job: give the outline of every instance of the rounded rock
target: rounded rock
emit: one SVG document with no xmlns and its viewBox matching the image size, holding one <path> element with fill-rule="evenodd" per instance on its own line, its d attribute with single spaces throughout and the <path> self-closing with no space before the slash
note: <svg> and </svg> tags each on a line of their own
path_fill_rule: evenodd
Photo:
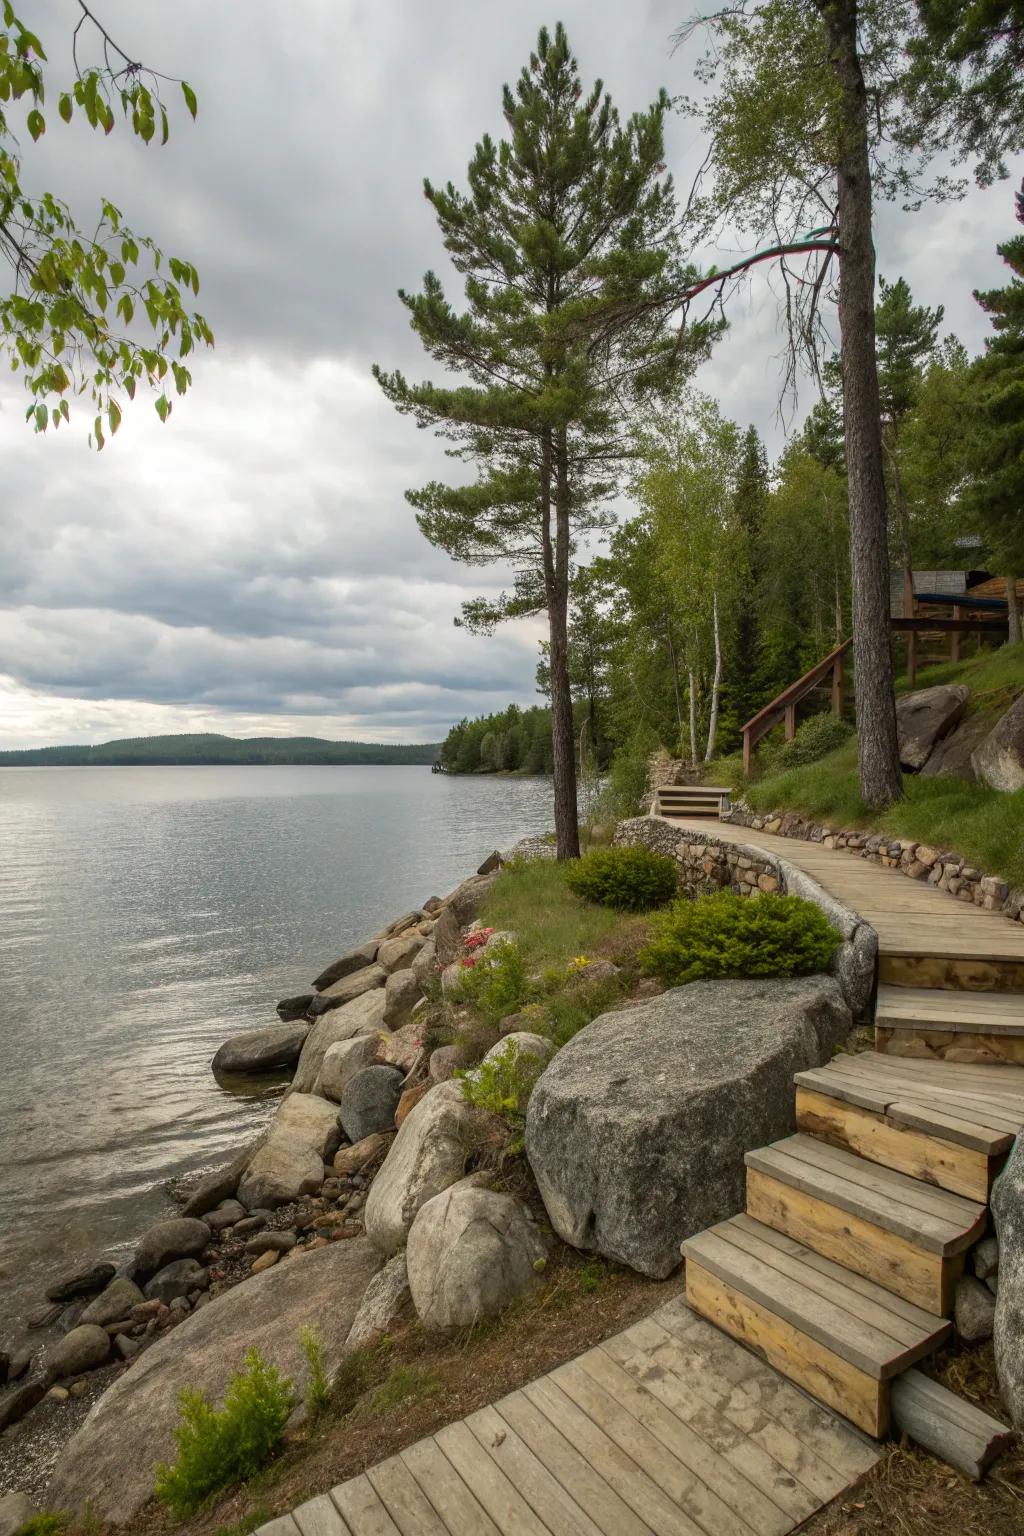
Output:
<svg viewBox="0 0 1024 1536">
<path fill-rule="evenodd" d="M 394 1117 L 402 1093 L 403 1075 L 398 1069 L 386 1066 L 374 1066 L 362 1070 L 350 1079 L 343 1090 L 339 1106 L 341 1124 L 350 1141 L 355 1144 L 376 1133 L 383 1133 L 394 1129 Z"/>
<path fill-rule="evenodd" d="M 212 1230 L 205 1221 L 181 1217 L 157 1223 L 145 1233 L 136 1251 L 135 1261 L 137 1273 L 141 1275 L 152 1275 L 174 1260 L 197 1257 L 210 1244 Z"/>
<path fill-rule="evenodd" d="M 74 1328 L 57 1344 L 50 1358 L 50 1364 L 57 1377 L 76 1376 L 106 1364 L 111 1354 L 111 1339 L 103 1328 L 95 1324 L 85 1324 Z"/>
<path fill-rule="evenodd" d="M 176 1260 L 163 1268 L 146 1284 L 144 1293 L 147 1299 L 160 1301 L 168 1305 L 177 1297 L 186 1297 L 190 1291 L 197 1289 L 206 1290 L 210 1280 L 209 1271 L 190 1258 Z"/>
</svg>

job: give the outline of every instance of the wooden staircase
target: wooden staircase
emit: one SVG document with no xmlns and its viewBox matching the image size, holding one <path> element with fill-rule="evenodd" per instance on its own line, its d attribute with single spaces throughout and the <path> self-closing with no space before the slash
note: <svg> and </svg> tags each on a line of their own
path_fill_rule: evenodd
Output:
<svg viewBox="0 0 1024 1536">
<path fill-rule="evenodd" d="M 723 810 L 728 810 L 730 791 L 727 787 L 699 785 L 666 785 L 659 787 L 655 795 L 653 813 L 668 818 L 705 818 L 716 821 Z"/>
</svg>

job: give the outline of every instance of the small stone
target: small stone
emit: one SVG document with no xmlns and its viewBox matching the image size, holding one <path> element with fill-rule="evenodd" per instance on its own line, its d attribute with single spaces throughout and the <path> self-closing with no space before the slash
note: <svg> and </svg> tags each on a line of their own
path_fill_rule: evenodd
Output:
<svg viewBox="0 0 1024 1536">
<path fill-rule="evenodd" d="M 209 1271 L 189 1257 L 175 1261 L 161 1269 L 145 1286 L 145 1297 L 150 1300 L 159 1300 L 169 1305 L 176 1297 L 185 1297 L 192 1289 L 206 1289 L 209 1284 Z"/>
<path fill-rule="evenodd" d="M 189 1302 L 186 1296 L 178 1296 L 173 1298 L 169 1305 L 171 1313 L 183 1316 L 188 1314 L 191 1309 Z"/>
<path fill-rule="evenodd" d="M 12 1382 L 20 1379 L 27 1373 L 34 1357 L 34 1350 L 29 1346 L 23 1346 L 11 1354 L 8 1365 L 7 1374 L 7 1380 Z"/>
<path fill-rule="evenodd" d="M 395 1112 L 395 1127 L 399 1128 L 407 1115 L 432 1087 L 431 1082 L 423 1082 L 403 1090 Z"/>
<path fill-rule="evenodd" d="M 294 1232 L 283 1230 L 262 1231 L 246 1241 L 244 1252 L 251 1254 L 259 1254 L 270 1251 L 276 1251 L 281 1254 L 290 1251 L 295 1245 L 297 1240 Z"/>
<path fill-rule="evenodd" d="M 451 1079 L 456 1071 L 464 1065 L 464 1055 L 459 1047 L 452 1045 L 438 1047 L 431 1055 L 428 1069 L 431 1082 L 437 1084 Z"/>
<path fill-rule="evenodd" d="M 78 1399 L 83 1397 L 89 1392 L 89 1383 L 83 1379 L 78 1379 L 69 1385 L 68 1390 L 70 1397 Z"/>
<path fill-rule="evenodd" d="M 68 1401 L 70 1397 L 70 1393 L 68 1389 L 64 1387 L 55 1385 L 49 1389 L 46 1395 L 47 1399 L 56 1402 L 64 1402 Z"/>
<path fill-rule="evenodd" d="M 235 1224 L 232 1230 L 234 1235 L 241 1236 L 257 1231 L 265 1225 L 268 1218 L 266 1214 L 254 1212 Z"/>
<path fill-rule="evenodd" d="M 60 1377 L 76 1376 L 105 1364 L 110 1357 L 111 1341 L 105 1330 L 97 1325 L 82 1325 L 75 1328 L 59 1341 L 52 1354 L 49 1362 L 54 1374 Z"/>
<path fill-rule="evenodd" d="M 973 1259 L 974 1270 L 977 1277 L 982 1280 L 986 1280 L 997 1272 L 999 1263 L 999 1248 L 997 1239 L 993 1236 L 988 1236 L 980 1242 L 974 1250 Z"/>
<path fill-rule="evenodd" d="M 131 1316 L 135 1306 L 144 1302 L 143 1293 L 134 1282 L 123 1277 L 114 1280 L 84 1309 L 79 1320 L 82 1324 L 95 1324 L 105 1326 Z"/>
<path fill-rule="evenodd" d="M 246 1209 L 236 1199 L 229 1199 L 221 1204 L 204 1218 L 213 1233 L 217 1234 L 247 1218 Z"/>
<path fill-rule="evenodd" d="M 957 1334 L 966 1343 L 971 1344 L 984 1342 L 992 1337 L 994 1329 L 996 1302 L 988 1288 L 972 1277 L 964 1277 L 957 1284 L 955 1295 L 954 1315 Z"/>
<path fill-rule="evenodd" d="M 165 1305 L 159 1298 L 147 1301 L 143 1301 L 132 1308 L 131 1316 L 135 1322 L 142 1323 L 148 1322 L 151 1318 L 159 1316 Z"/>
<path fill-rule="evenodd" d="M 251 1268 L 252 1273 L 259 1273 L 268 1269 L 278 1262 L 281 1255 L 278 1249 L 268 1249 L 253 1260 Z"/>
<path fill-rule="evenodd" d="M 759 876 L 757 881 L 758 889 L 765 893 L 773 893 L 779 891 L 779 879 L 773 875 L 763 874 Z"/>
<path fill-rule="evenodd" d="M 123 1334 L 119 1334 L 115 1341 L 115 1348 L 125 1361 L 132 1359 L 140 1353 L 142 1346 L 138 1341 Z"/>
<path fill-rule="evenodd" d="M 363 1167 L 383 1153 L 393 1139 L 385 1133 L 377 1133 L 363 1138 L 351 1145 L 341 1148 L 335 1156 L 333 1165 L 335 1173 L 342 1177 L 354 1175 Z"/>
<path fill-rule="evenodd" d="M 139 1275 L 151 1275 L 167 1266 L 171 1261 L 196 1257 L 209 1245 L 212 1231 L 205 1221 L 192 1218 L 175 1218 L 155 1225 L 146 1232 L 136 1251 L 136 1267 Z"/>
</svg>

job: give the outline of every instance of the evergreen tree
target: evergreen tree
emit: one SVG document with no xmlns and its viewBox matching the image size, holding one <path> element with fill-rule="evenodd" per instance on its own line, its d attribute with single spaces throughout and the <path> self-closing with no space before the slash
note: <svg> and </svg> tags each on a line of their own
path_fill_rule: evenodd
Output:
<svg viewBox="0 0 1024 1536">
<path fill-rule="evenodd" d="M 734 680 L 729 692 L 729 702 L 738 725 L 745 723 L 757 711 L 758 689 L 762 634 L 759 615 L 758 590 L 762 572 L 762 548 L 764 517 L 769 490 L 767 460 L 764 448 L 754 426 L 749 426 L 741 445 L 733 507 L 742 553 L 742 567 L 737 595 L 731 674 Z"/>
<path fill-rule="evenodd" d="M 1012 274 L 1006 286 L 974 295 L 989 316 L 996 334 L 987 340 L 985 356 L 977 364 L 978 391 L 975 460 L 976 477 L 971 497 L 1003 569 L 1009 573 L 1010 640 L 1020 640 L 1021 630 L 1015 595 L 1015 579 L 1024 572 L 1024 233 L 996 247 Z M 1015 200 L 1017 220 L 1024 226 L 1024 182 Z"/>
<path fill-rule="evenodd" d="M 425 184 L 449 257 L 465 280 L 466 309 L 457 314 L 434 273 L 426 274 L 422 294 L 400 294 L 424 347 L 433 359 L 467 380 L 460 385 L 411 384 L 399 373 L 374 372 L 395 407 L 454 442 L 453 454 L 477 466 L 477 480 L 467 485 L 431 484 L 407 495 L 429 540 L 467 563 L 506 562 L 517 572 L 514 591 L 495 603 L 481 599 L 463 606 L 463 623 L 487 633 L 499 620 L 547 610 L 549 629 L 556 831 L 560 859 L 578 855 L 574 738 L 568 662 L 567 617 L 571 555 L 576 538 L 611 525 L 607 500 L 616 487 L 628 446 L 624 430 L 632 407 L 673 391 L 689 359 L 711 333 L 699 330 L 683 345 L 667 331 L 670 295 L 682 279 L 675 238 L 675 200 L 663 163 L 663 121 L 667 95 L 623 124 L 599 81 L 586 95 L 563 26 L 540 31 L 536 52 L 502 100 L 508 139 L 481 139 L 468 169 L 468 192 Z"/>
<path fill-rule="evenodd" d="M 880 276 L 878 301 L 875 312 L 878 374 L 883 446 L 889 471 L 888 484 L 900 560 L 909 577 L 913 567 L 909 516 L 902 484 L 900 456 L 902 430 L 907 417 L 917 401 L 923 369 L 935 352 L 944 312 L 943 305 L 935 309 L 913 305 L 910 287 L 902 277 L 891 285 Z"/>
</svg>

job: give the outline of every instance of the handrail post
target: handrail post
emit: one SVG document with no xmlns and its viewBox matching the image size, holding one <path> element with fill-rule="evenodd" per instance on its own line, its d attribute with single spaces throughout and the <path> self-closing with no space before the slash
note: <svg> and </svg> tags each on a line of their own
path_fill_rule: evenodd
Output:
<svg viewBox="0 0 1024 1536">
<path fill-rule="evenodd" d="M 785 706 L 785 739 L 790 742 L 795 738 L 797 727 L 797 704 L 794 700 L 793 702 Z"/>
<path fill-rule="evenodd" d="M 745 727 L 742 732 L 743 748 L 743 771 L 745 775 L 749 775 L 751 771 L 752 752 L 751 733 L 750 729 Z"/>
<path fill-rule="evenodd" d="M 837 718 L 842 718 L 844 710 L 844 655 L 841 650 L 836 656 L 832 672 L 832 715 Z"/>
</svg>

